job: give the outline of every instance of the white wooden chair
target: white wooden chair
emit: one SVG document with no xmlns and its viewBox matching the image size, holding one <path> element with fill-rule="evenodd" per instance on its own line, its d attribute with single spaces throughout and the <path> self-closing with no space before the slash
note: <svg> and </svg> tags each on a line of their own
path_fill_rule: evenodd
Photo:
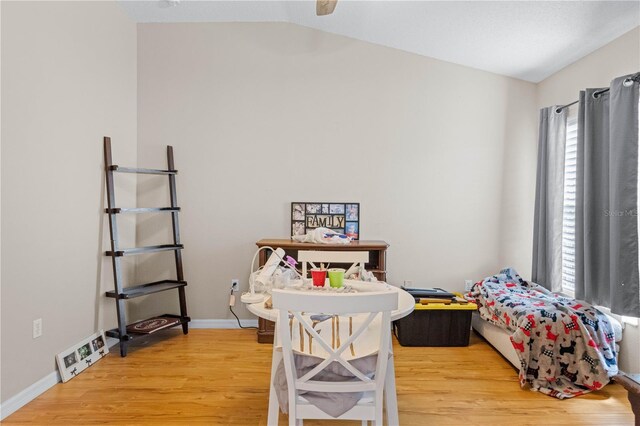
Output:
<svg viewBox="0 0 640 426">
<path fill-rule="evenodd" d="M 302 263 L 302 274 L 303 278 L 308 278 L 307 265 L 308 264 L 313 268 L 319 267 L 321 263 L 352 263 L 351 268 L 348 268 L 346 276 L 347 276 L 350 269 L 359 266 L 364 269 L 365 263 L 369 261 L 369 251 L 298 251 L 298 261 Z"/>
<path fill-rule="evenodd" d="M 286 374 L 288 390 L 289 425 L 302 425 L 303 419 L 334 419 L 299 395 L 299 391 L 339 393 L 350 392 L 364 392 L 363 396 L 354 407 L 335 419 L 362 420 L 362 425 L 367 425 L 370 420 L 376 425 L 383 425 L 383 395 L 388 374 L 393 374 L 393 368 L 388 368 L 389 363 L 393 364 L 390 330 L 390 312 L 398 308 L 398 293 L 384 291 L 342 294 L 309 292 L 290 290 L 274 290 L 272 294 L 274 309 L 280 310 L 276 326 L 282 347 L 282 356 Z M 298 377 L 294 361 L 289 316 L 290 312 L 303 328 L 329 356 L 322 362 L 302 377 Z M 316 332 L 307 315 L 303 316 L 302 312 L 344 316 L 360 314 L 365 318 L 355 330 L 335 350 L 332 343 L 327 342 L 328 335 L 324 338 Z M 347 351 L 357 339 L 363 337 L 366 330 L 373 327 L 373 319 L 380 326 L 378 352 L 374 378 L 369 378 L 349 363 L 345 358 Z M 332 382 L 312 380 L 318 373 L 334 362 L 338 362 L 355 377 L 350 381 Z M 391 384 L 395 393 L 395 381 L 390 377 Z M 378 315 L 382 321 L 377 322 Z M 271 397 L 275 397 L 272 391 Z"/>
</svg>

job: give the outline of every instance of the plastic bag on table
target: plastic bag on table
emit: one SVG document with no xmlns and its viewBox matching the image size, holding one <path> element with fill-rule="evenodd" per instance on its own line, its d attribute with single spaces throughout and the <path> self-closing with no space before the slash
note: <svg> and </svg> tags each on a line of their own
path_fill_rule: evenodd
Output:
<svg viewBox="0 0 640 426">
<path fill-rule="evenodd" d="M 353 267 L 348 270 L 345 275 L 345 278 L 348 279 L 363 281 L 368 282 L 376 282 L 378 281 L 376 277 L 373 272 L 364 270 L 364 267 L 359 266 Z"/>
<path fill-rule="evenodd" d="M 341 234 L 333 230 L 326 228 L 321 227 L 309 231 L 304 235 L 298 235 L 292 236 L 292 240 L 299 242 L 319 243 L 328 244 L 348 244 L 351 242 L 352 238 L 344 234 Z"/>
</svg>

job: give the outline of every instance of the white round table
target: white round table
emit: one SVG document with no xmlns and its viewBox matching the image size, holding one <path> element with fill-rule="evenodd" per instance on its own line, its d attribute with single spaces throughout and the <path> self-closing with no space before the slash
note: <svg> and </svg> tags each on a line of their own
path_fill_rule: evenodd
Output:
<svg viewBox="0 0 640 426">
<path fill-rule="evenodd" d="M 414 310 L 415 304 L 415 300 L 410 294 L 403 290 L 383 282 L 365 282 L 345 279 L 344 284 L 352 287 L 359 292 L 386 290 L 395 291 L 398 293 L 398 309 L 391 312 L 391 320 L 397 320 L 408 315 Z M 399 423 L 397 404 L 397 399 L 395 381 L 395 372 L 393 358 L 392 356 L 388 363 L 387 377 L 385 381 L 385 399 L 387 411 L 387 421 L 389 425 L 398 425 Z M 276 426 L 278 423 L 279 407 L 273 383 L 276 370 L 282 358 L 282 352 L 278 351 L 275 344 L 273 346 L 269 403 L 268 422 L 268 426 Z M 279 313 L 277 309 L 268 309 L 264 307 L 264 301 L 247 305 L 248 310 L 259 317 L 274 322 L 277 320 Z"/>
<path fill-rule="evenodd" d="M 398 293 L 398 309 L 391 312 L 391 320 L 394 321 L 409 315 L 414 309 L 415 305 L 415 299 L 407 292 L 399 288 L 383 282 L 367 282 L 345 279 L 344 284 L 352 287 L 358 291 L 375 291 L 380 290 L 382 286 Z M 278 310 L 274 309 L 268 309 L 264 307 L 264 300 L 260 302 L 247 305 L 247 309 L 252 313 L 257 316 L 264 319 L 275 322 L 278 316 Z"/>
</svg>

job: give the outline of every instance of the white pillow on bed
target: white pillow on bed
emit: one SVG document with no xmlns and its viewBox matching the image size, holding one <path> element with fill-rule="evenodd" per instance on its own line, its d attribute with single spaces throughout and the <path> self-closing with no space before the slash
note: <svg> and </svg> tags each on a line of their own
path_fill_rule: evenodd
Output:
<svg viewBox="0 0 640 426">
<path fill-rule="evenodd" d="M 602 311 L 602 308 L 598 307 L 598 311 L 599 310 L 607 317 L 611 324 L 614 332 L 615 334 L 615 342 L 619 342 L 622 340 L 622 336 L 623 328 L 621 323 L 615 318 L 607 313 Z"/>
</svg>

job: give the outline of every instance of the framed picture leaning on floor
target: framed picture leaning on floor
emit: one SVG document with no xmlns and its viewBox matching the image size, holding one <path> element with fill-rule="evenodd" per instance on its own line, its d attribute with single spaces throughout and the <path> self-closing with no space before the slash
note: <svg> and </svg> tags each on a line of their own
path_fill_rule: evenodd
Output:
<svg viewBox="0 0 640 426">
<path fill-rule="evenodd" d="M 67 382 L 71 379 L 106 355 L 108 352 L 108 347 L 106 343 L 106 339 L 103 330 L 89 337 L 84 339 L 79 343 L 58 354 L 56 357 L 58 367 L 63 382 Z"/>
</svg>

